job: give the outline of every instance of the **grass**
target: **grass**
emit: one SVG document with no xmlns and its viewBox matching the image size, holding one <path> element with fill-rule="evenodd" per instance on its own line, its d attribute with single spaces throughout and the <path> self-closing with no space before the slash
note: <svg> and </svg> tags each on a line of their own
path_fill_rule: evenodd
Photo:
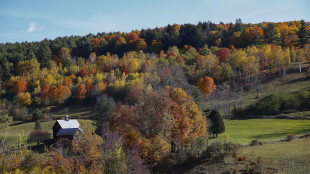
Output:
<svg viewBox="0 0 310 174">
<path fill-rule="evenodd" d="M 256 98 L 256 91 L 253 86 L 249 91 L 245 91 L 239 94 L 239 98 L 237 100 L 237 107 L 245 107 L 254 104 L 262 98 L 273 93 L 278 94 L 287 94 L 296 93 L 305 90 L 310 90 L 310 74 L 306 70 L 308 67 L 310 70 L 310 62 L 302 64 L 302 73 L 299 73 L 298 63 L 292 63 L 288 70 L 286 76 L 279 76 L 278 71 L 274 70 L 274 71 L 264 76 L 260 77 L 261 83 L 261 87 L 260 85 L 261 90 L 259 93 L 259 98 Z M 205 108 L 212 108 L 213 104 L 218 102 L 219 98 L 217 97 L 213 99 L 207 99 L 204 103 Z M 244 78 L 240 79 L 236 79 L 241 86 L 246 84 Z M 220 113 L 223 114 L 225 113 L 219 108 Z M 231 110 L 234 108 L 232 103 Z M 223 103 L 224 101 L 218 103 Z M 224 97 L 226 99 L 224 94 L 223 98 Z"/>
<path fill-rule="evenodd" d="M 310 120 L 301 120 L 279 119 L 250 119 L 248 120 L 225 120 L 226 133 L 220 134 L 218 138 L 209 140 L 212 141 L 222 141 L 225 139 L 233 142 L 242 144 L 245 143 L 250 143 L 253 139 L 257 139 L 263 141 L 285 138 L 289 134 L 299 135 L 310 131 Z M 12 124 L 7 131 L 0 132 L 0 136 L 5 136 L 8 144 L 12 145 L 18 142 L 18 137 L 24 133 L 26 140 L 30 133 L 34 128 L 35 122 L 23 122 L 19 121 Z M 43 131 L 47 131 L 52 133 L 52 127 L 56 121 L 50 121 L 48 122 L 42 122 L 41 125 Z M 93 130 L 95 128 L 91 125 L 92 121 L 84 119 L 79 119 L 79 121 L 83 127 L 88 127 Z"/>
<path fill-rule="evenodd" d="M 25 141 L 28 137 L 30 133 L 34 128 L 35 124 L 35 122 L 29 122 L 17 121 L 12 124 L 11 125 L 6 131 L 2 130 L 0 133 L 0 137 L 3 136 L 7 137 L 6 138 L 6 140 L 9 145 L 13 145 L 17 143 L 19 138 L 19 135 L 23 135 L 24 133 L 24 139 Z M 51 133 L 52 135 L 52 128 L 55 122 L 55 120 L 53 121 L 45 122 L 41 122 L 41 126 L 43 131 L 47 131 Z M 82 126 L 83 127 L 87 127 L 91 129 L 93 129 L 93 126 L 91 125 L 92 121 L 90 120 L 86 120 L 80 119 L 78 120 Z"/>
<path fill-rule="evenodd" d="M 277 117 L 283 117 L 287 118 L 300 119 L 310 119 L 310 111 L 303 111 L 299 112 L 289 113 L 284 113 L 274 116 Z"/>
<path fill-rule="evenodd" d="M 296 173 L 294 172 L 304 173 L 305 171 L 302 172 L 301 170 L 310 170 L 310 145 L 309 147 L 310 142 L 310 138 L 305 138 L 301 139 L 296 139 L 291 142 L 284 142 L 278 143 L 268 144 L 257 146 L 253 146 L 242 148 L 240 149 L 239 156 L 246 156 L 247 159 L 256 163 L 258 155 L 262 158 L 263 163 L 267 166 L 275 168 L 280 169 L 282 173 Z"/>
<path fill-rule="evenodd" d="M 93 106 L 83 105 L 74 105 L 72 106 L 66 106 L 68 107 L 62 106 L 54 106 L 36 107 L 32 107 L 28 109 L 28 118 L 31 118 L 31 115 L 35 108 L 36 109 L 40 109 L 43 113 L 47 113 L 52 119 L 60 119 L 64 118 L 67 109 L 67 114 L 71 117 L 69 118 L 82 119 L 91 119 L 95 114 L 95 112 L 93 112 Z"/>
<path fill-rule="evenodd" d="M 288 134 L 300 135 L 305 133 L 310 132 L 310 120 L 301 120 L 279 119 L 250 119 L 246 120 L 224 120 L 226 131 L 226 133 L 220 134 L 218 138 L 214 139 L 211 139 L 211 141 L 222 141 L 225 139 L 233 142 L 242 144 L 246 143 L 250 143 L 253 139 L 257 139 L 261 141 L 265 141 L 283 138 L 286 138 Z"/>
</svg>

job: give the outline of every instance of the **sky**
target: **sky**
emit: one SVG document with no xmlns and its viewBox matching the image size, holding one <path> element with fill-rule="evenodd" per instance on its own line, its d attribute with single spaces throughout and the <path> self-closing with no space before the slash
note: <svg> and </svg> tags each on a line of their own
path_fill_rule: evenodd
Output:
<svg viewBox="0 0 310 174">
<path fill-rule="evenodd" d="M 45 38 L 52 39 L 62 36 L 80 35 L 81 36 L 91 33 L 120 31 L 123 32 L 129 32 L 136 29 L 161 27 L 175 23 L 180 24 L 189 23 L 196 24 L 200 21 L 210 21 L 216 23 L 225 22 L 223 23 L 235 22 L 236 18 L 241 18 L 244 23 L 275 22 L 280 22 L 296 20 L 301 20 L 310 21 L 310 0 L 0 0 L 0 43 L 12 42 L 11 43 L 27 41 L 39 41 Z"/>
</svg>

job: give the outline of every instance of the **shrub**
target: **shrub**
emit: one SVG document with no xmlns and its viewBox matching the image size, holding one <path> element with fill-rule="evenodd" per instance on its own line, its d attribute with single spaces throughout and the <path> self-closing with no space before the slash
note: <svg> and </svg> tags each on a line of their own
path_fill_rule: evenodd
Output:
<svg viewBox="0 0 310 174">
<path fill-rule="evenodd" d="M 38 146 L 41 142 L 47 141 L 46 140 L 50 139 L 51 135 L 49 132 L 45 131 L 37 130 L 35 130 L 31 132 L 27 141 L 29 143 L 31 143 L 36 142 Z"/>
<path fill-rule="evenodd" d="M 303 91 L 299 93 L 298 96 L 301 102 L 300 107 L 303 108 L 310 109 L 310 92 L 308 91 Z"/>
<path fill-rule="evenodd" d="M 281 110 L 296 109 L 300 107 L 301 102 L 300 98 L 296 95 L 292 94 L 290 94 L 282 96 L 281 109 Z"/>
<path fill-rule="evenodd" d="M 250 144 L 250 146 L 255 146 L 259 145 L 259 141 L 256 139 L 254 140 L 252 140 Z"/>
<path fill-rule="evenodd" d="M 41 105 L 41 101 L 40 97 L 36 96 L 32 99 L 32 104 L 36 105 L 37 106 Z"/>
<path fill-rule="evenodd" d="M 293 134 L 289 134 L 288 136 L 287 134 L 287 139 L 285 140 L 289 141 L 292 141 L 294 139 L 294 135 Z"/>
<path fill-rule="evenodd" d="M 212 143 L 209 147 L 208 145 L 207 149 L 204 154 L 206 157 L 211 158 L 218 156 L 220 156 L 224 153 L 223 146 L 220 142 L 216 142 Z"/>
<path fill-rule="evenodd" d="M 206 146 L 206 142 L 204 138 L 203 137 L 199 137 L 195 139 L 193 139 L 191 140 L 192 144 L 191 142 L 191 147 L 189 151 L 191 154 L 192 155 L 196 157 L 199 157 L 202 151 L 205 150 Z"/>
<path fill-rule="evenodd" d="M 33 121 L 37 121 L 43 119 L 43 115 L 41 110 L 37 109 L 35 109 L 32 114 L 32 119 Z"/>
<path fill-rule="evenodd" d="M 27 171 L 27 173 L 40 163 L 40 157 L 36 154 L 32 152 L 28 153 L 27 153 L 22 160 L 20 164 L 21 169 Z"/>
<path fill-rule="evenodd" d="M 265 97 L 256 104 L 256 113 L 258 114 L 269 115 L 274 114 L 278 114 L 280 112 L 281 104 L 281 99 L 278 95 L 272 94 L 270 95 Z"/>
<path fill-rule="evenodd" d="M 238 151 L 239 145 L 237 144 L 235 144 L 231 142 L 227 142 L 223 144 L 223 147 L 225 154 L 226 155 L 230 153 L 234 153 Z"/>
<path fill-rule="evenodd" d="M 240 156 L 239 158 L 238 156 L 238 161 L 245 161 L 246 159 L 246 157 L 244 156 Z"/>
<path fill-rule="evenodd" d="M 262 156 L 258 156 L 257 159 L 257 163 L 259 163 L 263 162 Z"/>
<path fill-rule="evenodd" d="M 239 157 L 237 152 L 233 152 L 235 153 L 232 153 L 232 157 L 236 159 L 238 159 L 238 157 Z"/>
<path fill-rule="evenodd" d="M 28 115 L 28 111 L 27 107 L 26 107 L 15 106 L 11 108 L 10 115 L 14 116 L 13 117 L 13 120 L 18 120 L 23 121 L 28 119 L 27 117 Z"/>
</svg>

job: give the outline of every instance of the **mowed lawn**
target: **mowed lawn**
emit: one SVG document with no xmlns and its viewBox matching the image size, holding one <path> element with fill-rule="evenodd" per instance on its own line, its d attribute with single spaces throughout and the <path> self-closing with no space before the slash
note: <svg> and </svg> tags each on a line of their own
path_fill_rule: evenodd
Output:
<svg viewBox="0 0 310 174">
<path fill-rule="evenodd" d="M 246 120 L 226 120 L 224 121 L 226 129 L 225 133 L 219 135 L 219 137 L 211 140 L 211 141 L 221 141 L 226 140 L 241 144 L 249 143 L 255 139 L 262 141 L 275 140 L 275 139 L 286 138 L 288 134 L 300 135 L 305 133 L 310 132 L 310 120 L 302 120 L 280 119 L 248 119 Z"/>
<path fill-rule="evenodd" d="M 28 137 L 30 133 L 30 132 L 34 130 L 35 122 L 30 122 L 16 121 L 6 130 L 1 130 L 0 133 L 0 137 L 3 136 L 7 137 L 6 138 L 6 140 L 9 145 L 13 145 L 19 141 L 19 136 L 24 134 L 24 139 L 25 141 Z M 43 131 L 47 131 L 51 133 L 52 135 L 52 128 L 55 122 L 55 120 L 47 122 L 41 122 L 41 126 Z M 88 127 L 89 129 L 93 129 L 92 122 L 91 120 L 78 119 L 78 120 L 82 126 L 83 127 Z"/>
<path fill-rule="evenodd" d="M 304 138 L 302 139 L 296 139 L 291 142 L 280 142 L 255 146 L 246 147 L 239 150 L 239 156 L 245 156 L 249 160 L 253 162 L 257 162 L 257 157 L 261 157 L 264 165 L 278 169 L 282 172 L 279 173 L 306 173 L 310 171 L 310 138 Z"/>
</svg>

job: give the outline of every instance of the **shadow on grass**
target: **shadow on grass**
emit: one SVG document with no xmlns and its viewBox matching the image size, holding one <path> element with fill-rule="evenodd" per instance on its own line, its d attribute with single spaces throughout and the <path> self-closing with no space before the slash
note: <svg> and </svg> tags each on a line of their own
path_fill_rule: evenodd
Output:
<svg viewBox="0 0 310 174">
<path fill-rule="evenodd" d="M 9 126 L 15 126 L 27 123 L 30 123 L 32 121 L 21 121 L 14 123 Z"/>
<path fill-rule="evenodd" d="M 307 126 L 300 126 L 303 127 L 299 130 L 292 129 L 288 130 L 287 130 L 284 132 L 271 133 L 267 134 L 263 134 L 259 135 L 251 136 L 251 138 L 256 139 L 267 139 L 265 138 L 275 139 L 281 136 L 287 136 L 288 134 L 299 135 L 309 132 L 310 132 L 310 128 Z"/>
<path fill-rule="evenodd" d="M 36 143 L 33 145 L 28 147 L 33 151 L 39 153 L 44 153 L 45 151 L 45 147 L 48 147 L 54 143 L 55 142 L 51 139 L 49 140 L 48 140 L 43 143 L 40 143 L 38 146 Z"/>
<path fill-rule="evenodd" d="M 286 83 L 288 84 L 297 83 L 298 82 L 309 81 L 310 79 L 310 77 L 304 77 L 306 78 L 295 79 L 288 82 Z"/>
</svg>

